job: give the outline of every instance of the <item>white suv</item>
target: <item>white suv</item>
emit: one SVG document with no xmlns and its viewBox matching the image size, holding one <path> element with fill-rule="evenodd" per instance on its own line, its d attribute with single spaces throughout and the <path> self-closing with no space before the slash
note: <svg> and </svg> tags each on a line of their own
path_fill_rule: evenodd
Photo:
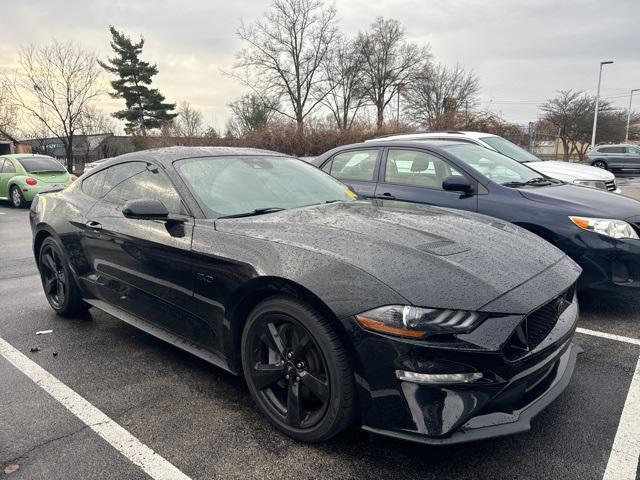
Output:
<svg viewBox="0 0 640 480">
<path fill-rule="evenodd" d="M 480 132 L 458 131 L 414 133 L 386 136 L 384 140 L 404 140 L 409 141 L 446 140 L 471 143 L 496 151 L 517 161 L 523 163 L 534 170 L 546 176 L 567 182 L 588 187 L 606 190 L 615 193 L 622 193 L 616 184 L 615 177 L 612 173 L 602 169 L 585 165 L 559 161 L 543 161 L 527 151 L 500 136 Z"/>
</svg>

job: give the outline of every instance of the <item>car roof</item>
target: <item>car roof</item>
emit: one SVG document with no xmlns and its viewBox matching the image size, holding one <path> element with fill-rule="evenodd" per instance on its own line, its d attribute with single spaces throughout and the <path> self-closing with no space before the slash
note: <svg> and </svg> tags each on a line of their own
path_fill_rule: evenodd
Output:
<svg viewBox="0 0 640 480">
<path fill-rule="evenodd" d="M 317 166 L 322 163 L 328 158 L 341 151 L 346 150 L 362 148 L 383 147 L 389 147 L 393 146 L 398 147 L 421 148 L 428 147 L 436 152 L 443 151 L 446 147 L 450 147 L 456 145 L 462 145 L 469 146 L 469 143 L 461 141 L 459 142 L 448 140 L 399 140 L 383 138 L 357 143 L 349 144 L 340 146 L 326 152 L 312 160 L 312 163 Z"/>
<path fill-rule="evenodd" d="M 417 140 L 420 139 L 426 139 L 442 137 L 479 139 L 486 137 L 497 137 L 497 135 L 482 132 L 472 131 L 439 131 L 435 132 L 420 132 L 410 133 L 394 134 L 376 138 L 366 141 L 367 143 L 382 139 L 391 140 L 409 138 Z"/>
<path fill-rule="evenodd" d="M 606 147 L 630 147 L 632 146 L 637 147 L 638 145 L 627 143 L 619 143 L 617 144 L 602 144 L 596 145 L 595 149 L 599 148 Z"/>
<path fill-rule="evenodd" d="M 0 158 L 9 158 L 17 160 L 22 158 L 41 157 L 51 158 L 55 160 L 58 160 L 54 158 L 56 157 L 50 157 L 52 156 L 42 154 L 34 153 L 23 153 L 19 154 L 8 154 L 0 155 Z"/>
<path fill-rule="evenodd" d="M 178 160 L 201 157 L 234 156 L 248 155 L 289 156 L 278 152 L 261 149 L 251 148 L 221 147 L 200 147 L 174 146 L 161 148 L 137 151 L 121 155 L 110 159 L 106 162 L 102 162 L 101 166 L 128 160 L 148 160 L 162 165 L 166 167 Z"/>
</svg>

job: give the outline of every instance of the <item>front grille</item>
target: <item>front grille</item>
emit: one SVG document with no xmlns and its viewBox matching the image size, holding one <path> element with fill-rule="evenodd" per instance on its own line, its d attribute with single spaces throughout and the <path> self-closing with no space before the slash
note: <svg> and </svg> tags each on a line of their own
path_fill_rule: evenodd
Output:
<svg viewBox="0 0 640 480">
<path fill-rule="evenodd" d="M 605 182 L 606 188 L 609 191 L 615 191 L 617 187 L 616 184 L 615 180 L 613 180 Z"/>
<path fill-rule="evenodd" d="M 536 348 L 548 335 L 555 326 L 559 317 L 573 301 L 575 290 L 575 284 L 562 294 L 526 316 L 509 339 L 503 350 L 506 357 L 510 360 L 516 360 Z"/>
</svg>

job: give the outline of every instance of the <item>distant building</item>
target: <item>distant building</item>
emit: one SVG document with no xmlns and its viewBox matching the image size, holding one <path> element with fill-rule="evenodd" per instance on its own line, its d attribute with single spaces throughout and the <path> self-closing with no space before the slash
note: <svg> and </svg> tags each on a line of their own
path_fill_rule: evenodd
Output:
<svg viewBox="0 0 640 480">
<path fill-rule="evenodd" d="M 112 157 L 136 150 L 131 137 L 123 136 L 115 136 L 111 133 L 100 133 L 102 134 L 82 135 L 78 135 L 74 136 L 73 154 L 75 165 L 83 165 L 99 159 Z M 33 152 L 51 156 L 56 158 L 66 165 L 66 153 L 62 139 L 55 137 L 48 138 L 40 138 L 25 140 L 23 142 L 31 146 Z"/>
<path fill-rule="evenodd" d="M 199 146 L 222 145 L 223 140 L 210 137 L 198 137 L 136 136 L 117 136 L 110 133 L 74 136 L 74 145 L 73 149 L 74 163 L 81 172 L 85 163 L 90 163 L 103 158 L 109 158 L 139 150 L 172 146 Z M 62 140 L 55 137 L 24 140 L 22 143 L 29 145 L 33 152 L 55 157 L 66 165 L 66 154 Z"/>
<path fill-rule="evenodd" d="M 4 154 L 21 153 L 30 153 L 31 149 L 29 145 L 19 141 L 7 133 L 0 129 L 0 155 Z"/>
</svg>

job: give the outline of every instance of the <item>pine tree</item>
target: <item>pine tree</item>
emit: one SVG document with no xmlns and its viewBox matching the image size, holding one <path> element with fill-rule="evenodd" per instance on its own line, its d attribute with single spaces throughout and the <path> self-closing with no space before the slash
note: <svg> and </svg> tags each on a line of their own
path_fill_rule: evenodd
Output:
<svg viewBox="0 0 640 480">
<path fill-rule="evenodd" d="M 110 26 L 110 30 L 112 37 L 111 46 L 116 55 L 105 62 L 99 61 L 100 66 L 118 77 L 110 83 L 115 92 L 109 94 L 114 98 L 124 98 L 127 108 L 111 114 L 116 118 L 126 121 L 126 132 L 132 134 L 139 134 L 146 135 L 148 129 L 160 128 L 164 123 L 176 117 L 177 113 L 170 113 L 175 108 L 175 104 L 165 103 L 165 98 L 157 89 L 149 88 L 152 82 L 152 77 L 158 73 L 157 67 L 139 59 L 144 45 L 144 38 L 135 44 L 131 39 Z"/>
</svg>

